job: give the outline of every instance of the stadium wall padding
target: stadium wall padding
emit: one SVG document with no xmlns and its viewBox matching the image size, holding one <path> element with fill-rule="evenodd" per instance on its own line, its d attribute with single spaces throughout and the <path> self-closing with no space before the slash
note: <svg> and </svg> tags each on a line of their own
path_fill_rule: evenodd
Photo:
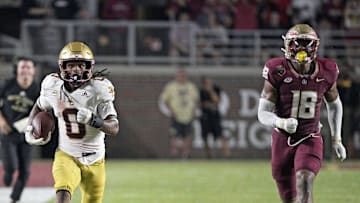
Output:
<svg viewBox="0 0 360 203">
<path fill-rule="evenodd" d="M 113 83 L 116 89 L 116 107 L 119 113 L 120 131 L 117 137 L 107 136 L 106 141 L 108 158 L 169 158 L 169 129 L 170 123 L 169 118 L 160 112 L 158 104 L 158 99 L 163 87 L 166 83 L 174 78 L 175 72 L 175 68 L 153 70 L 147 69 L 128 70 L 112 68 L 109 78 Z M 255 68 L 243 70 L 231 69 L 208 69 L 190 69 L 188 73 L 190 80 L 199 85 L 200 75 L 207 75 L 226 92 L 230 100 L 230 108 L 223 121 L 224 133 L 229 136 L 233 157 L 238 158 L 250 159 L 254 158 L 261 159 L 270 159 L 271 129 L 260 124 L 257 120 L 257 103 L 263 83 L 261 76 L 261 68 Z M 198 158 L 203 158 L 205 155 L 203 148 L 203 144 L 200 138 L 200 126 L 198 121 L 194 121 L 194 127 L 193 144 L 191 157 Z M 324 158 L 331 158 L 331 147 L 329 141 L 330 137 L 326 117 L 326 111 L 323 110 L 322 123 L 325 125 L 322 131 L 324 139 Z M 218 142 L 211 142 L 216 157 L 223 157 Z"/>
</svg>

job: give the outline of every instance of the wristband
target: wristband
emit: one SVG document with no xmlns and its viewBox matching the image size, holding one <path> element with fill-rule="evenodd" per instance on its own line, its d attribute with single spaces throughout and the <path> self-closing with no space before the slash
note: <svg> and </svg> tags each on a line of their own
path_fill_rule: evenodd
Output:
<svg viewBox="0 0 360 203">
<path fill-rule="evenodd" d="M 104 120 L 99 117 L 98 117 L 93 114 L 91 119 L 90 120 L 88 124 L 89 125 L 95 128 L 101 128 L 103 126 L 104 122 Z"/>
</svg>

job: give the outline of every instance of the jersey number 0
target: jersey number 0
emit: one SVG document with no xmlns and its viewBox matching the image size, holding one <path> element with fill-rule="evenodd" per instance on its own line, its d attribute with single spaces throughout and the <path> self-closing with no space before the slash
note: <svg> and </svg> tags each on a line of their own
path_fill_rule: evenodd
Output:
<svg viewBox="0 0 360 203">
<path fill-rule="evenodd" d="M 63 116 L 65 123 L 66 127 L 66 131 L 67 135 L 71 138 L 78 139 L 80 139 L 84 137 L 86 133 L 85 132 L 85 125 L 77 122 L 76 117 L 78 110 L 74 108 L 69 108 L 71 109 L 65 109 L 63 112 Z"/>
</svg>

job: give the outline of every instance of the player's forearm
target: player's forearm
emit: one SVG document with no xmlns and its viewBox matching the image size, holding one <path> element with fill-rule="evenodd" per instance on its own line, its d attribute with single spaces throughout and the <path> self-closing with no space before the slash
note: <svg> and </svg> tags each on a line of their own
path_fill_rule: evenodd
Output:
<svg viewBox="0 0 360 203">
<path fill-rule="evenodd" d="M 32 109 L 29 114 L 28 125 L 31 125 L 33 119 L 36 115 L 37 114 L 42 111 L 38 106 L 36 103 L 35 103 Z"/>
<path fill-rule="evenodd" d="M 117 119 L 115 118 L 110 118 L 112 119 L 108 119 L 104 120 L 104 122 L 102 126 L 101 128 L 100 126 L 100 130 L 104 132 L 105 134 L 112 135 L 114 136 L 118 134 L 119 130 L 119 123 Z"/>
<path fill-rule="evenodd" d="M 337 97 L 334 101 L 330 102 L 325 101 L 328 113 L 328 120 L 331 131 L 331 134 L 333 141 L 341 141 L 341 130 L 342 122 L 343 110 L 342 103 L 339 97 Z"/>
<path fill-rule="evenodd" d="M 264 98 L 260 98 L 259 102 L 258 113 L 258 118 L 259 122 L 266 126 L 275 127 L 275 120 L 279 119 L 279 117 L 274 114 L 273 111 L 275 104 L 271 102 Z"/>
<path fill-rule="evenodd" d="M 0 112 L 0 122 L 2 122 L 6 121 L 6 120 L 1 111 Z"/>
</svg>

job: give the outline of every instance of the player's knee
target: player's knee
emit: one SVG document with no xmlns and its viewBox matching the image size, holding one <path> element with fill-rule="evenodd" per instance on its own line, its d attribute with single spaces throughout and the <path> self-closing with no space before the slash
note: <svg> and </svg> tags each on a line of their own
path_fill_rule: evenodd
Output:
<svg viewBox="0 0 360 203">
<path fill-rule="evenodd" d="M 297 172 L 296 173 L 296 180 L 297 190 L 300 190 L 300 191 L 297 192 L 301 194 L 302 192 L 305 193 L 309 193 L 312 191 L 312 187 L 315 176 L 313 172 L 306 170 L 301 170 Z"/>
</svg>

